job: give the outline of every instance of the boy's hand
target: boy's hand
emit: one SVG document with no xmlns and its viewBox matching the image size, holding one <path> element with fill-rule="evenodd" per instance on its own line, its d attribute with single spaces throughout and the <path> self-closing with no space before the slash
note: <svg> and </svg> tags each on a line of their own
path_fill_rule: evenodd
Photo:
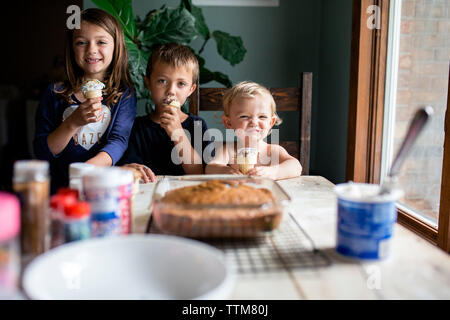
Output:
<svg viewBox="0 0 450 320">
<path fill-rule="evenodd" d="M 162 114 L 160 118 L 160 124 L 161 126 L 172 139 L 172 134 L 179 129 L 181 129 L 182 131 L 181 121 L 177 110 L 173 107 L 169 106 L 164 106 Z"/>
<path fill-rule="evenodd" d="M 123 166 L 125 167 L 129 167 L 133 168 L 137 170 L 141 173 L 141 175 L 140 179 L 145 183 L 152 182 L 156 181 L 156 176 L 151 169 L 143 165 L 135 163 L 130 163 L 132 164 L 127 164 Z"/>
<path fill-rule="evenodd" d="M 269 178 L 276 180 L 278 175 L 278 167 L 274 166 L 255 166 L 255 167 L 248 171 L 246 175 L 251 175 L 264 177 Z"/>
<path fill-rule="evenodd" d="M 66 119 L 72 126 L 77 128 L 83 126 L 87 124 L 96 122 L 102 119 L 99 117 L 102 109 L 102 105 L 101 102 L 103 98 L 99 97 L 95 98 L 88 99 L 84 102 L 80 104 L 76 110 Z"/>
</svg>

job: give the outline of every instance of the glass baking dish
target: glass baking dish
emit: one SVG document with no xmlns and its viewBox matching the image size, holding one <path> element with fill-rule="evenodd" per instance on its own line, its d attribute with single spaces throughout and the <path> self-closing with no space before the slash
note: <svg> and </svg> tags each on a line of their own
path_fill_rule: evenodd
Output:
<svg viewBox="0 0 450 320">
<path fill-rule="evenodd" d="M 241 238 L 253 237 L 275 229 L 279 226 L 285 211 L 292 200 L 287 193 L 273 180 L 265 178 L 233 175 L 196 175 L 164 178 L 156 184 L 152 198 L 153 220 L 158 230 L 164 233 L 195 238 Z M 175 189 L 188 188 L 192 189 L 181 194 Z M 218 192 L 214 194 L 215 190 L 208 190 L 209 186 L 220 187 Z M 197 190 L 190 199 L 190 192 L 193 188 Z M 271 193 L 272 197 L 264 196 Z M 269 191 L 259 190 L 253 189 L 265 189 Z M 173 192 L 178 192 L 175 197 Z"/>
</svg>

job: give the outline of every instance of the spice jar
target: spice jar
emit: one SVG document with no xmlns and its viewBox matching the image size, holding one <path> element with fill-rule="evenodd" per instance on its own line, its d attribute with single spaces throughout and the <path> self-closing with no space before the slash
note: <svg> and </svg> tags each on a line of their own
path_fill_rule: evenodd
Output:
<svg viewBox="0 0 450 320">
<path fill-rule="evenodd" d="M 23 261 L 25 265 L 36 256 L 45 252 L 49 247 L 50 242 L 49 227 L 49 208 L 48 204 L 49 200 L 50 183 L 48 174 L 49 168 L 49 164 L 47 161 L 29 160 L 16 161 L 14 165 L 13 188 L 19 198 L 21 205 L 21 249 Z"/>
<path fill-rule="evenodd" d="M 14 299 L 18 292 L 18 283 L 20 272 L 20 250 L 19 243 L 20 221 L 20 207 L 18 199 L 13 195 L 4 192 L 0 192 L 0 277 L 0 300 L 7 299 Z"/>
<path fill-rule="evenodd" d="M 89 203 L 85 202 L 77 202 L 67 205 L 65 208 L 64 231 L 65 229 L 65 241 L 66 243 L 74 241 L 89 239 L 91 235 L 90 220 L 90 207 Z"/>
</svg>

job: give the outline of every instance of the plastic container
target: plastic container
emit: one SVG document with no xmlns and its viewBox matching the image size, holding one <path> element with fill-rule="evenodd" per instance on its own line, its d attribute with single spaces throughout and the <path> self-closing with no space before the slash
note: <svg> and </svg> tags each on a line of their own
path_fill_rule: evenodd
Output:
<svg viewBox="0 0 450 320">
<path fill-rule="evenodd" d="M 132 190 L 133 195 L 135 195 L 139 193 L 140 186 L 140 177 L 141 175 L 139 171 L 133 168 L 129 167 L 122 166 L 120 169 L 125 170 L 132 172 L 134 181 L 133 186 L 133 192 Z"/>
<path fill-rule="evenodd" d="M 122 233 L 121 214 L 119 207 L 119 189 L 121 182 L 121 170 L 117 168 L 99 168 L 82 176 L 84 197 L 91 207 L 91 237 L 117 236 Z"/>
<path fill-rule="evenodd" d="M 49 198 L 50 184 L 48 172 L 50 164 L 46 161 L 28 160 L 15 161 L 14 168 L 13 187 L 20 200 L 21 206 L 21 249 L 23 261 L 25 265 L 36 256 L 43 253 L 48 250 L 50 244 L 49 223 Z"/>
<path fill-rule="evenodd" d="M 132 220 L 133 202 L 134 202 L 133 195 L 133 191 L 134 177 L 132 172 L 127 170 L 120 169 L 120 174 L 121 178 L 119 189 L 119 207 L 121 218 L 122 230 L 122 234 L 127 234 L 131 233 L 132 224 Z"/>
<path fill-rule="evenodd" d="M 66 243 L 74 241 L 85 240 L 91 238 L 90 212 L 91 212 L 89 202 L 76 202 L 65 207 L 64 227 L 65 239 Z"/>
<path fill-rule="evenodd" d="M 0 192 L 0 277 L 0 300 L 7 299 L 14 299 L 18 292 L 20 270 L 20 247 L 19 243 L 20 221 L 20 205 L 18 199 L 14 195 L 2 192 Z"/>
<path fill-rule="evenodd" d="M 152 199 L 153 216 L 157 229 L 164 233 L 197 238 L 242 238 L 259 236 L 278 227 L 291 199 L 276 181 L 270 179 L 255 177 L 228 175 L 211 175 L 202 177 L 191 177 L 187 176 L 166 178 L 159 181 L 155 187 Z M 192 193 L 188 192 L 182 198 L 173 197 L 169 200 L 170 194 L 185 187 L 194 187 L 199 189 Z M 261 193 L 268 193 L 273 197 L 272 201 Z M 215 185 L 205 184 L 209 182 L 219 183 Z M 265 189 L 263 192 L 254 189 Z M 226 191 L 232 190 L 231 194 Z"/>
<path fill-rule="evenodd" d="M 67 194 L 59 194 L 53 195 L 50 199 L 50 204 L 51 212 L 50 214 L 51 218 L 50 231 L 51 237 L 51 241 L 50 248 L 54 248 L 65 243 L 64 216 L 65 218 L 65 208 L 70 205 L 75 204 L 78 200 L 72 192 Z"/>
<path fill-rule="evenodd" d="M 79 191 L 80 200 L 84 200 L 83 197 L 83 191 L 82 176 L 96 168 L 94 165 L 81 162 L 74 162 L 76 163 L 71 163 L 69 166 L 69 186 L 71 189 L 75 189 Z"/>
<path fill-rule="evenodd" d="M 385 259 L 390 255 L 390 251 L 393 229 L 397 216 L 396 201 L 402 196 L 403 192 L 397 189 L 388 194 L 381 196 L 378 195 L 379 185 L 358 183 L 347 183 L 338 185 L 334 188 L 337 195 L 337 232 L 336 249 L 338 253 L 349 258 L 374 260 Z"/>
<path fill-rule="evenodd" d="M 77 200 L 81 199 L 80 198 L 80 194 L 78 189 L 71 188 L 67 188 L 63 187 L 63 188 L 58 189 L 57 194 L 62 195 L 68 195 L 73 197 Z"/>
</svg>

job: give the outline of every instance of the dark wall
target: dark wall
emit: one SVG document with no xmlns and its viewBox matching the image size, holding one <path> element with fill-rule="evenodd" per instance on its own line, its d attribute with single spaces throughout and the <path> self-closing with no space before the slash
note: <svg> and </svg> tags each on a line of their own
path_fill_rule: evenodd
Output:
<svg viewBox="0 0 450 320">
<path fill-rule="evenodd" d="M 66 10 L 69 5 L 78 5 L 82 7 L 82 0 L 42 0 L 36 1 L 20 0 L 5 2 L 6 9 L 2 9 L 0 22 L 2 30 L 8 30 L 2 34 L 4 47 L 2 51 L 2 72 L 0 76 L 0 84 L 11 84 L 23 86 L 30 90 L 33 85 L 51 74 L 55 57 L 62 57 L 64 53 L 64 43 L 67 17 Z"/>
<path fill-rule="evenodd" d="M 0 76 L 0 169 L 0 189 L 9 189 L 11 184 L 12 167 L 15 160 L 31 158 L 27 140 L 28 129 L 26 101 L 30 99 L 36 100 L 40 98 L 42 91 L 53 80 L 59 79 L 64 71 L 63 62 L 66 20 L 69 16 L 66 12 L 68 5 L 77 5 L 82 8 L 82 0 L 41 0 L 37 1 L 21 0 L 14 0 L 2 3 L 2 10 L 0 10 L 0 26 L 2 42 L 2 48 L 0 52 L 1 69 Z"/>
<path fill-rule="evenodd" d="M 318 104 L 312 135 L 315 139 L 315 151 L 312 155 L 311 163 L 314 164 L 314 171 L 318 174 L 325 177 L 334 183 L 345 182 L 347 140 L 350 73 L 352 14 L 352 0 L 321 0 L 320 42 Z"/>
</svg>

